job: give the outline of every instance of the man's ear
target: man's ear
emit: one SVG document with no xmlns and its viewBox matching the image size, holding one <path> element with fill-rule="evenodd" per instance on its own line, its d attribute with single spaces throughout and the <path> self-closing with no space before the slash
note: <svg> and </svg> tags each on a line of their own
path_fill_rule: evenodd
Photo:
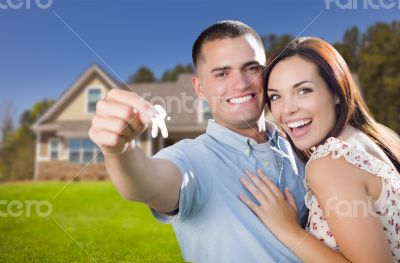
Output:
<svg viewBox="0 0 400 263">
<path fill-rule="evenodd" d="M 205 99 L 205 95 L 204 94 L 202 85 L 200 80 L 198 76 L 193 76 L 192 79 L 192 85 L 198 98 L 201 99 Z"/>
</svg>

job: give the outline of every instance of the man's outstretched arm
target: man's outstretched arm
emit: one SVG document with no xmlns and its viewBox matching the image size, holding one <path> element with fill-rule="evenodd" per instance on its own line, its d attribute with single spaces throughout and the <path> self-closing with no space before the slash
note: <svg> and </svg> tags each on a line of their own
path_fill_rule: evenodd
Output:
<svg viewBox="0 0 400 263">
<path fill-rule="evenodd" d="M 169 212 L 175 210 L 178 206 L 181 177 L 178 168 L 170 162 L 165 160 L 155 159 L 148 158 L 138 146 L 131 147 L 130 142 L 140 136 L 145 130 L 150 123 L 153 112 L 153 106 L 133 92 L 115 89 L 108 92 L 106 98 L 97 102 L 96 113 L 93 118 L 91 127 L 89 131 L 89 136 L 100 148 L 104 155 L 106 168 L 114 184 L 121 195 L 127 200 L 142 202 L 155 209 L 162 212 Z"/>
</svg>

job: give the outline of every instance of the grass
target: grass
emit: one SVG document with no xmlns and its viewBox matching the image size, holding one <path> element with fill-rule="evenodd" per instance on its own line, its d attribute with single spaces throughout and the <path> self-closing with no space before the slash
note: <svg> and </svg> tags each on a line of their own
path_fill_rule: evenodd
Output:
<svg viewBox="0 0 400 263">
<path fill-rule="evenodd" d="M 143 262 L 182 262 L 181 254 L 171 226 L 158 223 L 152 216 L 149 209 L 145 205 L 124 201 L 116 191 L 111 182 L 88 182 L 70 183 L 55 199 L 54 197 L 64 186 L 66 182 L 24 183 L 0 184 L 0 211 L 4 215 L 0 216 L 0 262 Z M 32 205 L 31 216 L 27 216 L 28 207 L 24 200 L 48 200 L 52 206 L 52 213 L 46 217 L 40 217 Z M 12 211 L 23 210 L 23 215 L 13 218 L 7 211 L 8 204 L 12 200 L 22 201 L 23 207 L 19 208 L 15 206 L 11 207 Z M 46 206 L 42 206 L 42 213 L 46 212 Z"/>
</svg>

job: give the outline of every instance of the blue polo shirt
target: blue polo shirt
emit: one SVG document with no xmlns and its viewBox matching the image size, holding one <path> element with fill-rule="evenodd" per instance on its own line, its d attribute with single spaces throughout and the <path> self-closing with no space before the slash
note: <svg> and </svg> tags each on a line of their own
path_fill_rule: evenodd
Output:
<svg viewBox="0 0 400 263">
<path fill-rule="evenodd" d="M 298 258 L 274 236 L 252 211 L 239 200 L 237 196 L 241 193 L 256 202 L 250 193 L 240 184 L 239 177 L 244 174 L 244 170 L 249 170 L 256 174 L 256 169 L 262 169 L 282 191 L 287 187 L 294 196 L 299 209 L 299 221 L 303 220 L 307 212 L 304 202 L 305 191 L 303 183 L 304 175 L 304 165 L 294 155 L 288 142 L 279 136 L 275 125 L 267 121 L 267 131 L 270 139 L 265 143 L 258 144 L 255 140 L 241 135 L 209 119 L 206 134 L 201 135 L 195 139 L 186 139 L 179 142 L 158 152 L 154 157 L 171 161 L 180 171 L 182 178 L 182 182 L 179 200 L 179 210 L 176 215 L 171 216 L 152 210 L 153 216 L 163 223 L 172 223 L 184 260 L 191 262 L 281 262 L 301 262 Z"/>
</svg>

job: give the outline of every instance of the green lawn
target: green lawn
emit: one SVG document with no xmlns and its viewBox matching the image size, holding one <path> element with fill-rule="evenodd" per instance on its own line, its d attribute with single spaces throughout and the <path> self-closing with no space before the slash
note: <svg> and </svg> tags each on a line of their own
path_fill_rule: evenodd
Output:
<svg viewBox="0 0 400 263">
<path fill-rule="evenodd" d="M 0 258 L 0 262 L 144 262 L 182 262 L 180 251 L 171 226 L 158 223 L 152 216 L 148 208 L 141 204 L 133 203 L 123 200 L 116 191 L 111 182 L 86 182 L 72 183 L 67 187 L 54 199 L 53 198 L 64 186 L 66 182 L 49 182 L 45 183 L 16 183 L 0 185 Z M 31 208 L 32 215 L 27 217 L 27 206 L 24 200 L 48 200 L 53 208 L 52 213 L 47 217 L 40 217 L 35 208 Z M 11 211 L 23 211 L 23 215 L 16 217 L 11 217 L 7 210 L 10 200 L 20 200 L 24 206 L 20 208 L 14 205 Z M 46 206 L 41 206 L 42 212 L 46 212 Z"/>
</svg>

